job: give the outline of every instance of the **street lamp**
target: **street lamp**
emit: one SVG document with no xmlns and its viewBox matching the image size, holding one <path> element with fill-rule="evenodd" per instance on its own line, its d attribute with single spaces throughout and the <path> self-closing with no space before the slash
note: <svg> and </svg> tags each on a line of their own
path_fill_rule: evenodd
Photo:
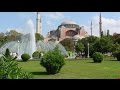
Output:
<svg viewBox="0 0 120 90">
<path fill-rule="evenodd" d="M 78 40 L 73 40 L 74 42 L 74 53 L 75 51 L 75 47 L 77 43 Z"/>
<path fill-rule="evenodd" d="M 89 59 L 89 41 L 88 44 L 88 56 L 87 56 Z"/>
</svg>

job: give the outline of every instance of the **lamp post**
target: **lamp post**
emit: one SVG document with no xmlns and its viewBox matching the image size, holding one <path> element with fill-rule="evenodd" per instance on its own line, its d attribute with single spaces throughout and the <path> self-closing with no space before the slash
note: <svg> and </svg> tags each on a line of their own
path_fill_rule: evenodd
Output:
<svg viewBox="0 0 120 90">
<path fill-rule="evenodd" d="M 75 51 L 75 47 L 77 43 L 78 40 L 73 40 L 74 42 L 74 53 Z"/>
<path fill-rule="evenodd" d="M 88 56 L 87 56 L 89 59 L 89 41 L 88 44 Z"/>
</svg>

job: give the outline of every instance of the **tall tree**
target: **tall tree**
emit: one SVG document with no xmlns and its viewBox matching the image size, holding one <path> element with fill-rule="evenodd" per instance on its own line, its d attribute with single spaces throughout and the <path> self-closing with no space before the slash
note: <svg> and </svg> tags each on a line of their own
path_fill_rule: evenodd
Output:
<svg viewBox="0 0 120 90">
<path fill-rule="evenodd" d="M 94 43 L 98 40 L 99 40 L 99 38 L 95 36 L 90 36 L 85 38 L 84 38 L 80 41 L 84 44 L 85 50 L 84 48 L 85 56 L 89 55 L 88 54 L 88 42 L 89 44 L 89 51 L 91 57 L 92 55 L 95 51 L 95 47 L 93 47 Z"/>
<path fill-rule="evenodd" d="M 11 41 L 14 41 L 19 40 L 22 34 L 23 33 L 20 33 L 15 30 L 10 30 L 8 33 L 8 31 L 5 33 L 7 37 L 8 38 L 10 38 L 7 40 Z"/>
<path fill-rule="evenodd" d="M 112 38 L 115 44 L 117 41 L 120 45 L 120 34 L 116 33 L 114 33 L 112 37 Z"/>
<path fill-rule="evenodd" d="M 40 40 L 44 40 L 44 38 L 41 34 L 37 33 L 35 33 L 36 42 L 38 42 Z"/>
<path fill-rule="evenodd" d="M 64 46 L 67 51 L 74 51 L 74 43 L 72 39 L 71 38 L 67 38 L 63 40 L 60 42 L 63 46 Z"/>
<path fill-rule="evenodd" d="M 107 30 L 107 36 L 111 35 L 109 34 L 109 30 Z"/>
<path fill-rule="evenodd" d="M 77 45 L 75 47 L 76 52 L 79 54 L 79 53 L 83 53 L 83 52 L 85 48 L 83 43 L 79 40 L 77 43 Z"/>
</svg>

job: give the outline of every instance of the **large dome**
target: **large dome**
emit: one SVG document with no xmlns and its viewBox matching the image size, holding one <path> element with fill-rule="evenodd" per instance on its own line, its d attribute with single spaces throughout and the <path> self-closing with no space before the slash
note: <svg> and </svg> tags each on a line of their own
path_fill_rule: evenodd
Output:
<svg viewBox="0 0 120 90">
<path fill-rule="evenodd" d="M 76 22 L 69 20 L 67 20 L 63 22 L 62 21 L 61 25 L 70 24 L 78 24 Z"/>
</svg>

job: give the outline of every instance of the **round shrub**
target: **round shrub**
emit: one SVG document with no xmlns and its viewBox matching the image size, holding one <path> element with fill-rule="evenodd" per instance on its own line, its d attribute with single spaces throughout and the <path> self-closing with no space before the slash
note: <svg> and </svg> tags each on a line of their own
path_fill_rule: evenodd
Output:
<svg viewBox="0 0 120 90">
<path fill-rule="evenodd" d="M 42 57 L 42 54 L 45 52 L 41 51 L 35 51 L 32 55 L 32 56 L 34 59 L 38 59 Z"/>
<path fill-rule="evenodd" d="M 31 58 L 29 54 L 22 54 L 21 57 L 23 61 L 27 61 Z"/>
<path fill-rule="evenodd" d="M 93 57 L 93 61 L 96 63 L 101 63 L 103 60 L 103 54 L 99 52 L 95 52 L 92 57 Z"/>
<path fill-rule="evenodd" d="M 40 64 L 44 67 L 45 67 L 48 74 L 54 74 L 59 73 L 59 72 L 64 64 L 65 64 L 64 59 L 64 57 L 59 50 L 55 48 L 55 49 L 46 53 L 41 59 Z"/>
<path fill-rule="evenodd" d="M 41 53 L 38 52 L 40 51 L 35 51 L 32 55 L 32 56 L 34 59 L 38 59 Z"/>
</svg>

